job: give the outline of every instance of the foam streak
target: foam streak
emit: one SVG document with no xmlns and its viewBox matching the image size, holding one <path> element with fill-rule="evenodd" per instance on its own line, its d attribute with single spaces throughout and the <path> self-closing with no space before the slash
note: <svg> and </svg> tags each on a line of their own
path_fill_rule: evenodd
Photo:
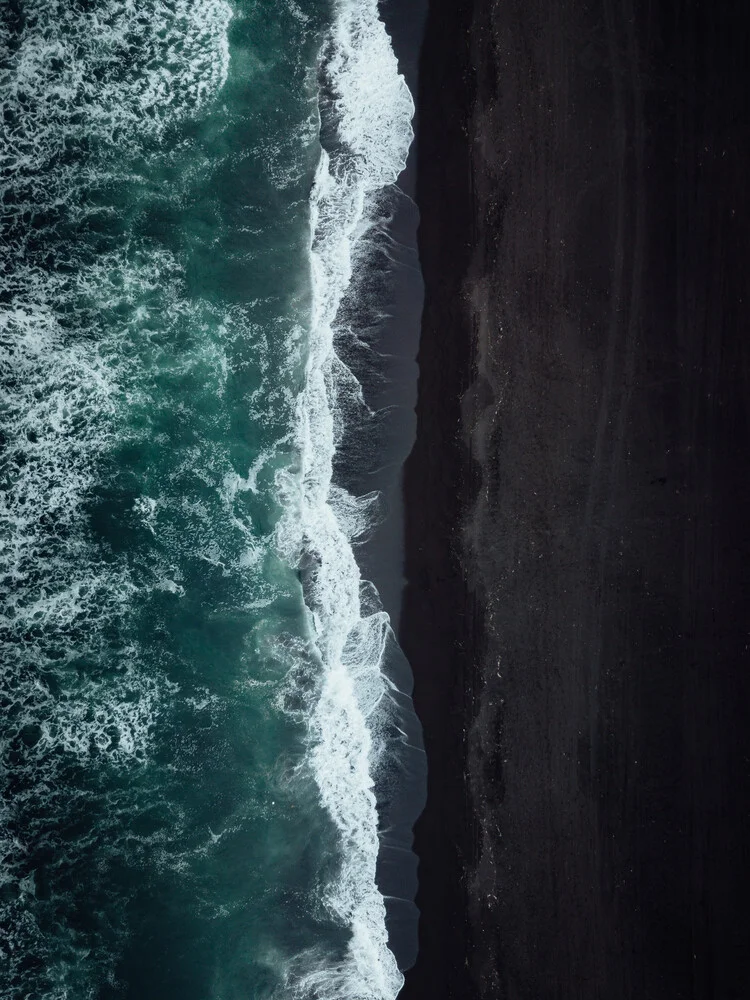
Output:
<svg viewBox="0 0 750 1000">
<path fill-rule="evenodd" d="M 311 762 L 322 799 L 340 832 L 342 859 L 339 875 L 326 900 L 330 913 L 352 931 L 346 961 L 334 968 L 312 965 L 295 988 L 298 996 L 348 1000 L 393 1000 L 404 981 L 387 943 L 384 900 L 377 887 L 375 875 L 379 847 L 378 822 L 373 776 L 378 758 L 377 710 L 389 685 L 380 668 L 390 626 L 385 612 L 366 613 L 360 602 L 361 577 L 351 545 L 353 499 L 332 483 L 333 461 L 344 415 L 344 398 L 353 377 L 335 353 L 336 316 L 353 277 L 356 245 L 365 233 L 379 192 L 398 179 L 411 142 L 413 105 L 374 0 L 341 0 L 322 58 L 321 116 L 330 152 L 322 149 L 311 197 L 311 264 L 313 295 L 310 351 L 297 424 L 301 461 L 301 499 L 294 518 L 297 541 L 312 566 L 306 594 L 315 642 L 324 668 L 321 690 L 310 724 L 313 746 Z M 372 497 L 362 498 L 363 516 Z"/>
</svg>

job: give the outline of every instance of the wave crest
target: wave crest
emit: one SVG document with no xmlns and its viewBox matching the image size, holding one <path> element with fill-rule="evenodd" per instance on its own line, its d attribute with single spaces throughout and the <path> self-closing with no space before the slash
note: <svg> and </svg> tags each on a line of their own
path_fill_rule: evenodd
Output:
<svg viewBox="0 0 750 1000">
<path fill-rule="evenodd" d="M 298 493 L 279 529 L 279 545 L 289 555 L 303 553 L 305 600 L 310 613 L 311 639 L 323 671 L 309 725 L 311 744 L 310 762 L 324 805 L 339 831 L 342 860 L 337 877 L 324 899 L 330 915 L 351 932 L 345 961 L 332 967 L 320 956 L 309 954 L 295 964 L 292 986 L 295 997 L 349 1000 L 393 1000 L 404 981 L 387 941 L 385 902 L 375 882 L 379 839 L 374 777 L 382 749 L 379 712 L 390 685 L 381 668 L 391 626 L 387 614 L 363 598 L 363 583 L 350 540 L 364 532 L 372 519 L 373 497 L 353 498 L 332 481 L 335 452 L 349 408 L 355 377 L 336 354 L 337 314 L 358 267 L 366 265 L 366 256 L 356 251 L 375 218 L 378 192 L 395 182 L 405 163 L 412 136 L 413 101 L 398 66 L 375 0 L 344 0 L 337 4 L 334 24 L 323 48 L 320 75 L 321 152 L 311 196 L 311 236 L 312 316 L 305 386 L 297 407 Z"/>
</svg>

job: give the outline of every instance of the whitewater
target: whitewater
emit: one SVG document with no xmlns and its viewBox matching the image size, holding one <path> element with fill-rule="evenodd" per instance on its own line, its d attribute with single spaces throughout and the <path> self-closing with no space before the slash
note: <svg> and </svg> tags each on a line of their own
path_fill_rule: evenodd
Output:
<svg viewBox="0 0 750 1000">
<path fill-rule="evenodd" d="M 373 774 L 387 745 L 378 741 L 379 712 L 386 711 L 390 683 L 382 670 L 390 626 L 386 612 L 366 610 L 361 599 L 362 580 L 350 542 L 367 527 L 373 497 L 354 498 L 332 483 L 334 455 L 350 406 L 365 405 L 357 381 L 335 351 L 339 307 L 352 282 L 358 242 L 366 240 L 382 209 L 376 195 L 395 182 L 404 167 L 412 137 L 413 104 L 375 3 L 341 3 L 337 4 L 335 23 L 321 55 L 320 117 L 328 127 L 331 152 L 322 148 L 311 196 L 312 319 L 305 389 L 300 397 L 297 436 L 301 459 L 301 497 L 280 526 L 281 544 L 302 551 L 312 570 L 308 575 L 307 601 L 312 635 L 324 672 L 311 720 L 312 765 L 323 801 L 335 820 L 342 842 L 343 862 L 336 881 L 328 890 L 326 902 L 353 930 L 346 963 L 335 971 L 324 967 L 306 972 L 298 988 L 300 995 L 359 1000 L 396 997 L 404 979 L 387 944 L 384 901 L 375 881 L 379 845 L 377 809 Z M 362 255 L 359 264 L 367 267 L 367 255 Z"/>
<path fill-rule="evenodd" d="M 374 248 L 389 219 L 389 193 L 403 168 L 412 139 L 413 104 L 375 0 L 337 0 L 325 14 L 290 1 L 275 9 L 218 0 L 34 1 L 0 14 L 0 89 L 6 122 L 0 153 L 3 240 L 0 252 L 0 528 L 0 681 L 3 782 L 0 813 L 0 996 L 61 1000 L 168 997 L 294 997 L 300 1000 L 393 1000 L 404 980 L 388 942 L 386 903 L 376 880 L 381 840 L 377 781 L 394 770 L 409 739 L 400 723 L 405 697 L 388 677 L 388 651 L 395 642 L 388 616 L 359 570 L 355 549 L 377 522 L 378 497 L 352 495 L 335 476 L 337 448 L 353 424 L 373 418 L 358 380 L 343 359 Z M 280 53 L 292 37 L 300 47 L 299 67 L 284 63 Z M 164 985 L 165 953 L 182 977 Z M 242 203 L 233 192 L 258 177 Z M 258 276 L 246 287 L 247 260 Z"/>
</svg>

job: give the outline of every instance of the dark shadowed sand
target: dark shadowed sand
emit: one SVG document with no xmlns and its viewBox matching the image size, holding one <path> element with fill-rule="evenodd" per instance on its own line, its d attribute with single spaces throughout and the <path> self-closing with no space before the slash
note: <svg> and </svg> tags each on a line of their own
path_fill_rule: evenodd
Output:
<svg viewBox="0 0 750 1000">
<path fill-rule="evenodd" d="M 406 591 L 400 639 L 415 673 L 414 702 L 423 724 L 429 767 L 428 805 L 415 830 L 420 866 L 420 955 L 401 995 L 407 1000 L 742 1000 L 750 996 L 750 359 L 749 17 L 744 2 L 584 0 L 431 0 L 421 65 L 417 200 L 421 214 L 419 245 L 425 283 L 416 443 L 406 471 Z"/>
</svg>

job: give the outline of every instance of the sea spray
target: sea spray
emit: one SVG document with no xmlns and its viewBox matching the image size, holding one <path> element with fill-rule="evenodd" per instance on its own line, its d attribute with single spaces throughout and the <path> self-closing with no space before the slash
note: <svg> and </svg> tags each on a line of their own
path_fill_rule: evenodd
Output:
<svg viewBox="0 0 750 1000">
<path fill-rule="evenodd" d="M 372 496 L 357 501 L 332 482 L 334 459 L 351 392 L 360 388 L 335 351 L 337 313 L 353 277 L 358 242 L 365 237 L 382 188 L 395 182 L 403 167 L 411 140 L 413 105 L 374 0 L 338 0 L 333 26 L 322 49 L 320 75 L 321 152 L 310 200 L 312 308 L 308 362 L 298 410 L 297 441 L 300 456 L 299 499 L 279 526 L 279 537 L 284 550 L 304 552 L 305 592 L 312 638 L 323 672 L 309 726 L 311 741 L 310 761 L 323 803 L 334 820 L 340 838 L 341 862 L 337 876 L 324 895 L 327 908 L 351 933 L 346 960 L 335 965 L 307 954 L 308 969 L 295 964 L 294 996 L 349 1000 L 393 1000 L 403 981 L 387 939 L 385 902 L 376 884 L 379 838 L 374 776 L 381 750 L 378 713 L 390 685 L 381 669 L 391 626 L 383 610 L 369 610 L 362 598 L 363 583 L 351 542 L 367 520 Z"/>
</svg>

